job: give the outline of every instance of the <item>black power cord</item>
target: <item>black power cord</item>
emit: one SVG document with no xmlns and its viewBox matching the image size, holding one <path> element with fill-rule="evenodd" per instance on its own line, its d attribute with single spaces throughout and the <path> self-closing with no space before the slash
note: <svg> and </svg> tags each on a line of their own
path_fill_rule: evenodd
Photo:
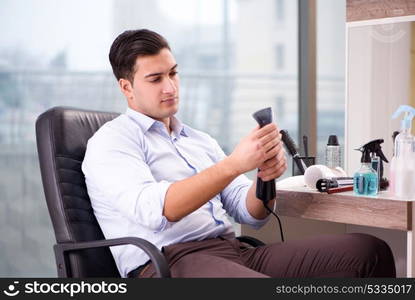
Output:
<svg viewBox="0 0 415 300">
<path fill-rule="evenodd" d="M 265 201 L 263 201 L 263 204 L 266 209 L 277 218 L 279 225 L 281 240 L 283 242 L 285 241 L 284 238 L 282 227 L 282 226 L 279 216 L 276 214 L 270 209 Z"/>
</svg>

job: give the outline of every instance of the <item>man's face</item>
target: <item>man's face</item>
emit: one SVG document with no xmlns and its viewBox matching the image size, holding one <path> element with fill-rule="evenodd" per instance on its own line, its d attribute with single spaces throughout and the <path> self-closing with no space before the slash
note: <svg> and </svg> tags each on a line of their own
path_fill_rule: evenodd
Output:
<svg viewBox="0 0 415 300">
<path fill-rule="evenodd" d="M 167 48 L 163 48 L 157 55 L 138 57 L 135 64 L 135 72 L 132 86 L 129 81 L 121 79 L 120 84 L 122 91 L 126 95 L 129 107 L 150 117 L 157 120 L 162 121 L 167 119 L 178 111 L 179 97 L 179 77 L 177 73 L 177 64 L 171 52 Z"/>
</svg>

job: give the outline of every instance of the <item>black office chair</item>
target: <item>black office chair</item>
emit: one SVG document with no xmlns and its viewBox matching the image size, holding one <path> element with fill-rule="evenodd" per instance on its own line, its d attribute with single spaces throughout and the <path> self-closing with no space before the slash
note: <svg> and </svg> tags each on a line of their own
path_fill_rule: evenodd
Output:
<svg viewBox="0 0 415 300">
<path fill-rule="evenodd" d="M 155 266 L 158 277 L 170 277 L 170 271 L 165 258 L 158 248 L 151 243 L 143 239 L 135 237 L 129 237 L 113 239 L 105 239 L 93 212 L 81 168 L 84 157 L 88 139 L 105 123 L 118 116 L 118 113 L 92 111 L 65 107 L 54 107 L 41 114 L 36 121 L 36 135 L 39 161 L 44 191 L 57 242 L 54 246 L 55 258 L 59 277 L 73 277 L 77 278 L 96 277 L 121 277 L 109 248 L 111 246 L 131 244 L 141 248 L 148 256 Z M 249 236 L 242 236 L 237 239 L 254 247 L 264 245 L 261 241 Z"/>
</svg>

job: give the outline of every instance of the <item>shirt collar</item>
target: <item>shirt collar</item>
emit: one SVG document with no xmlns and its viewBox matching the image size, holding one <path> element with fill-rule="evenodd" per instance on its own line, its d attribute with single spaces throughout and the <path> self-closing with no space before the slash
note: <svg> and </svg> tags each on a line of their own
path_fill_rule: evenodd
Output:
<svg viewBox="0 0 415 300">
<path fill-rule="evenodd" d="M 147 132 L 151 127 L 156 126 L 162 126 L 164 129 L 164 125 L 163 123 L 152 118 L 128 107 L 127 106 L 126 115 L 132 118 L 140 127 L 143 131 L 143 132 Z M 171 117 L 170 125 L 172 129 L 172 131 L 177 137 L 180 135 L 187 137 L 188 136 L 185 131 L 185 127 L 179 119 L 178 119 L 174 116 Z"/>
<path fill-rule="evenodd" d="M 185 127 L 183 123 L 177 118 L 174 116 L 172 116 L 170 120 L 170 125 L 172 129 L 172 130 L 177 137 L 180 135 L 187 137 L 189 137 L 188 136 L 185 131 Z"/>
</svg>

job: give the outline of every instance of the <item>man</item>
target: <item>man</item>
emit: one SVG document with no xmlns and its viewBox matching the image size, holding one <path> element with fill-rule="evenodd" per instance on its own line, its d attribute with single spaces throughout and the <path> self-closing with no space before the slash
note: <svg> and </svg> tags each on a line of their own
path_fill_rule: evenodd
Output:
<svg viewBox="0 0 415 300">
<path fill-rule="evenodd" d="M 369 235 L 355 234 L 317 237 L 301 241 L 294 241 L 253 248 L 246 247 L 237 240 L 226 212 L 238 222 L 259 228 L 270 219 L 261 201 L 255 197 L 256 181 L 250 181 L 242 174 L 259 167 L 258 177 L 265 181 L 277 178 L 287 169 L 284 152 L 276 124 L 270 124 L 262 128 L 256 127 L 240 142 L 229 156 L 225 155 L 215 140 L 208 135 L 183 124 L 174 116 L 180 107 L 178 66 L 166 40 L 155 32 L 146 29 L 127 31 L 118 36 L 111 46 L 109 57 L 116 78 L 128 104 L 126 113 L 107 123 L 89 140 L 85 157 L 82 167 L 94 212 L 106 238 L 136 236 L 148 240 L 162 250 L 168 262 L 173 277 L 280 277 L 345 276 L 349 277 L 380 276 L 396 276 L 392 254 L 386 243 Z M 122 277 L 153 277 L 155 273 L 154 267 L 144 252 L 133 246 L 121 246 L 110 248 Z M 268 204 L 271 208 L 274 204 L 275 199 Z"/>
</svg>

